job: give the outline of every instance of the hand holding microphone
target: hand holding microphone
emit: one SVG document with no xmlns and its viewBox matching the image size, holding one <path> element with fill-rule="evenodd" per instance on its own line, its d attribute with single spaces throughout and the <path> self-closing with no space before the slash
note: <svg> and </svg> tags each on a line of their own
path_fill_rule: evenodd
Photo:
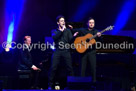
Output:
<svg viewBox="0 0 136 91">
<path fill-rule="evenodd" d="M 63 32 L 66 28 L 65 23 L 62 27 L 63 28 L 59 28 L 61 29 L 59 30 Z"/>
</svg>

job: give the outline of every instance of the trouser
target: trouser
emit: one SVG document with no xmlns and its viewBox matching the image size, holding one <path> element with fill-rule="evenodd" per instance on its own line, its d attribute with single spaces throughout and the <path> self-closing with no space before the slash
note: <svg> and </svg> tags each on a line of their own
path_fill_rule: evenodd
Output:
<svg viewBox="0 0 136 91">
<path fill-rule="evenodd" d="M 84 77 L 85 75 L 87 63 L 88 65 L 88 62 L 91 69 L 91 73 L 93 82 L 96 82 L 96 52 L 94 51 L 89 51 L 91 52 L 86 52 L 82 54 L 81 55 L 81 76 Z"/>
<path fill-rule="evenodd" d="M 70 51 L 66 50 L 56 50 L 53 54 L 52 58 L 52 62 L 50 74 L 49 79 L 49 84 L 52 85 L 57 71 L 58 66 L 61 60 L 62 58 L 65 64 L 66 68 L 66 70 L 67 70 L 69 75 L 73 75 L 72 61 Z"/>
</svg>

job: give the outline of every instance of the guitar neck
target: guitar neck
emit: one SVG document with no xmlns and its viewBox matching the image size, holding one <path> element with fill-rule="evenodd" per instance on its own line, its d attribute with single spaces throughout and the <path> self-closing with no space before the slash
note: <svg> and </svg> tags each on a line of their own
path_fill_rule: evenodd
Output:
<svg viewBox="0 0 136 91">
<path fill-rule="evenodd" d="M 105 29 L 100 32 L 101 34 L 105 32 L 107 30 Z"/>
<path fill-rule="evenodd" d="M 101 34 L 105 32 L 105 31 L 112 30 L 114 26 L 110 26 L 100 32 Z M 96 36 L 97 38 L 97 34 L 94 35 L 94 36 L 90 38 L 90 40 L 95 38 Z"/>
</svg>

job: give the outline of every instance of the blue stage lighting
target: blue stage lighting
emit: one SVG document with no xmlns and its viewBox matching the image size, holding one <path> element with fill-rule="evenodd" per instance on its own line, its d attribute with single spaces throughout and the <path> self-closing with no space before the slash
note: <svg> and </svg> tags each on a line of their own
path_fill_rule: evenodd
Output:
<svg viewBox="0 0 136 91">
<path fill-rule="evenodd" d="M 77 11 L 74 15 L 72 20 L 75 22 L 79 22 L 80 21 L 85 17 L 88 12 L 89 12 L 95 7 L 98 0 L 82 0 L 80 5 Z"/>
<path fill-rule="evenodd" d="M 5 8 L 6 6 L 5 11 L 5 21 L 6 25 L 5 23 L 5 29 L 7 33 L 7 40 L 8 44 L 12 42 L 13 38 L 14 38 L 13 35 L 15 35 L 15 32 L 17 29 L 19 22 L 22 11 L 22 8 L 24 7 L 22 7 L 25 1 L 26 0 L 6 0 L 6 1 L 5 5 L 6 3 Z"/>
<path fill-rule="evenodd" d="M 126 0 L 124 4 L 120 13 L 119 14 L 115 23 L 115 27 L 113 31 L 112 30 L 112 35 L 116 35 L 119 31 L 123 29 L 123 28 L 126 24 L 131 15 L 135 8 L 136 0 Z"/>
</svg>

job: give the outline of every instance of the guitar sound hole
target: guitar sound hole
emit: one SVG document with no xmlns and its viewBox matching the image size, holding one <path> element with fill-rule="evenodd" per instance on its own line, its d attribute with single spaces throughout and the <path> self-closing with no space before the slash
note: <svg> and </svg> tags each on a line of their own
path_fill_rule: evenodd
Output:
<svg viewBox="0 0 136 91">
<path fill-rule="evenodd" d="M 86 42 L 89 42 L 90 40 L 91 39 L 86 39 Z"/>
</svg>

